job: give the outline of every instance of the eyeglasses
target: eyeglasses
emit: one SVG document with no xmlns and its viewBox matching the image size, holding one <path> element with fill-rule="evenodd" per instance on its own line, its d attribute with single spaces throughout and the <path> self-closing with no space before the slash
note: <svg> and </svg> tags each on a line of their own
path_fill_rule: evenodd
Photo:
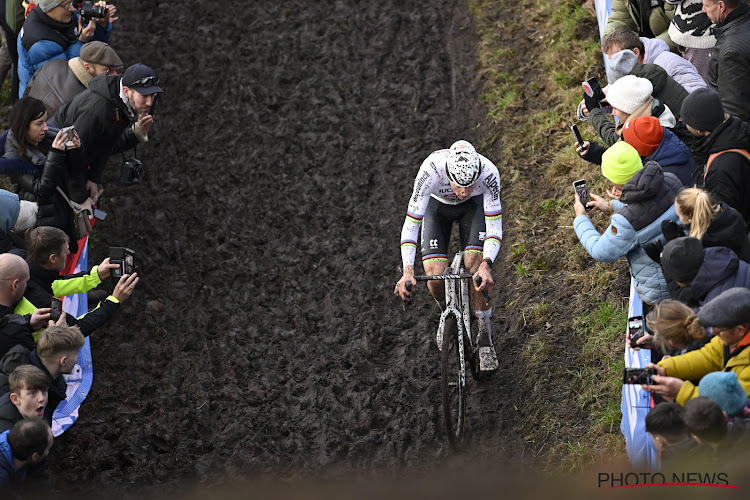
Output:
<svg viewBox="0 0 750 500">
<path fill-rule="evenodd" d="M 130 84 L 126 86 L 131 88 L 137 86 L 141 86 L 146 87 L 152 85 L 160 86 L 160 82 L 159 78 L 155 76 L 148 76 L 135 81 Z"/>
<path fill-rule="evenodd" d="M 72 1 L 68 1 L 60 4 L 61 7 L 66 10 L 72 5 Z"/>
</svg>

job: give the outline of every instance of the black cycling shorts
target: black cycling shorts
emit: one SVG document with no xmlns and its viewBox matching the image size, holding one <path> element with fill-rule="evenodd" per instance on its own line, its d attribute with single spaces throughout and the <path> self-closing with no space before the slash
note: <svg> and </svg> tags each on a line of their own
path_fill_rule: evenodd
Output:
<svg viewBox="0 0 750 500">
<path fill-rule="evenodd" d="M 482 253 L 486 230 L 483 203 L 483 196 L 474 196 L 462 203 L 455 205 L 442 203 L 432 197 L 429 201 L 422 221 L 421 244 L 421 253 L 423 262 L 430 260 L 448 260 L 448 250 L 453 222 L 458 221 L 461 247 L 468 253 L 474 252 Z"/>
</svg>

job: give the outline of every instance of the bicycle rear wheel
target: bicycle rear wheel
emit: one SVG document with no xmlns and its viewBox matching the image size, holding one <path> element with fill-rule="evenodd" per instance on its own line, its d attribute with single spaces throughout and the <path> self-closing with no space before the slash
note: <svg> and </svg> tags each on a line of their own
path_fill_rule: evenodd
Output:
<svg viewBox="0 0 750 500">
<path fill-rule="evenodd" d="M 441 380 L 444 420 L 449 442 L 453 450 L 459 450 L 462 446 L 464 437 L 465 389 L 465 366 L 461 361 L 462 357 L 458 340 L 458 329 L 456 319 L 453 315 L 448 315 L 445 320 L 445 328 L 443 334 L 443 342 L 441 356 Z"/>
</svg>

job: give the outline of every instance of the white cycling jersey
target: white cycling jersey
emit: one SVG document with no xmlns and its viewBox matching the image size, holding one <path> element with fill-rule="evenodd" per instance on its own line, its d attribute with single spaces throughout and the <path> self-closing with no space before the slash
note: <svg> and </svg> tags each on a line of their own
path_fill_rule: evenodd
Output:
<svg viewBox="0 0 750 500">
<path fill-rule="evenodd" d="M 413 191 L 409 201 L 406 217 L 401 231 L 401 245 L 402 263 L 404 267 L 414 264 L 418 233 L 429 201 L 431 197 L 442 203 L 456 205 L 464 202 L 452 190 L 446 172 L 449 149 L 434 151 L 424 160 L 415 179 Z M 484 156 L 479 155 L 482 167 L 482 171 L 471 196 L 482 196 L 485 215 L 486 232 L 483 247 L 483 257 L 494 261 L 499 251 L 502 238 L 502 210 L 500 198 L 500 184 L 498 171 L 495 165 Z"/>
</svg>

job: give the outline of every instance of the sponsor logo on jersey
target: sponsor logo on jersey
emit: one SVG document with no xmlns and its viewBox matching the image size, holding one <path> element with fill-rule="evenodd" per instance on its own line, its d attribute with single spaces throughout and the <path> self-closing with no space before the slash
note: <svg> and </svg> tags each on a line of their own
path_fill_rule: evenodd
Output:
<svg viewBox="0 0 750 500">
<path fill-rule="evenodd" d="M 495 201 L 499 200 L 499 185 L 496 176 L 493 174 L 484 179 L 484 185 L 488 193 L 492 195 L 492 200 Z"/>
<path fill-rule="evenodd" d="M 415 203 L 421 195 L 421 192 L 426 182 L 429 177 L 429 172 L 424 172 L 417 180 L 415 186 L 413 200 Z"/>
<path fill-rule="evenodd" d="M 430 239 L 429 242 L 429 246 L 431 250 L 433 249 L 437 249 L 438 247 L 438 240 L 436 239 Z"/>
</svg>

